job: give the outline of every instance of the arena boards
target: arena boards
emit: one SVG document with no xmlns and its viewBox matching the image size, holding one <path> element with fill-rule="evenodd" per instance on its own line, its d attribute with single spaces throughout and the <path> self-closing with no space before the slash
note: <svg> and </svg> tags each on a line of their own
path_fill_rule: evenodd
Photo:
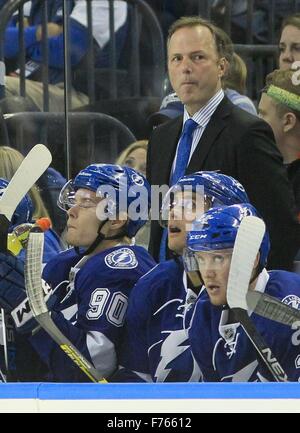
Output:
<svg viewBox="0 0 300 433">
<path fill-rule="evenodd" d="M 174 428 L 169 429 L 175 431 L 175 423 L 177 423 L 177 432 L 180 423 L 188 423 L 189 414 L 204 413 L 235 413 L 264 412 L 283 413 L 300 412 L 300 388 L 298 383 L 214 383 L 126 384 L 64 384 L 34 383 L 14 384 L 0 384 L 0 412 L 46 413 L 53 412 L 86 413 L 95 412 L 105 414 L 106 423 L 110 422 L 112 427 L 118 427 L 117 423 L 126 420 L 140 419 L 136 415 L 130 419 L 130 413 L 143 413 L 142 422 L 158 422 L 159 414 L 172 414 Z M 140 427 L 131 425 L 133 431 L 143 431 L 144 423 Z M 163 419 L 172 422 L 169 416 L 161 415 Z M 146 418 L 144 414 L 155 414 Z M 118 413 L 123 415 L 118 418 Z"/>
</svg>

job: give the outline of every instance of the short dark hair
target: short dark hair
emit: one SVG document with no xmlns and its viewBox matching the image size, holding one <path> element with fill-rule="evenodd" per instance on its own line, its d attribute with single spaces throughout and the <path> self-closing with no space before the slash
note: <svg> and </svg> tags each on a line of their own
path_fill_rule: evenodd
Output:
<svg viewBox="0 0 300 433">
<path fill-rule="evenodd" d="M 213 37 L 215 42 L 216 50 L 220 58 L 225 57 L 228 62 L 230 63 L 233 52 L 233 45 L 231 40 L 227 33 L 211 22 L 198 16 L 186 16 L 180 18 L 173 23 L 170 27 L 168 32 L 167 45 L 169 45 L 170 40 L 174 33 L 178 30 L 185 27 L 194 27 L 201 26 L 205 27 L 209 29 Z"/>
</svg>

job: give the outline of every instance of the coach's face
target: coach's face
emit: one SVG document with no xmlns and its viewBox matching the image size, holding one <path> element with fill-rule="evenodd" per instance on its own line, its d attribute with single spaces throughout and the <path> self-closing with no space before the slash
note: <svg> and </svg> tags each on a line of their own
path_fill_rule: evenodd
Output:
<svg viewBox="0 0 300 433">
<path fill-rule="evenodd" d="M 172 36 L 168 45 L 168 67 L 170 80 L 173 88 L 182 102 L 185 104 L 190 115 L 194 114 L 212 98 L 221 88 L 221 78 L 224 74 L 226 63 L 225 58 L 219 58 L 214 38 L 210 30 L 206 27 L 200 25 L 193 27 L 184 27 L 177 30 Z"/>
</svg>

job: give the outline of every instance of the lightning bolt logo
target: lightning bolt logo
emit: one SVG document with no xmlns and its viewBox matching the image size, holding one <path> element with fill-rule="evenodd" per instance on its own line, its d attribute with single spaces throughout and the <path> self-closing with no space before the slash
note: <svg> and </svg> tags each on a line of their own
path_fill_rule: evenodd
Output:
<svg viewBox="0 0 300 433">
<path fill-rule="evenodd" d="M 124 252 L 120 254 L 119 257 L 118 256 L 115 260 L 115 264 L 119 264 L 123 262 L 127 258 L 128 254 L 127 252 Z"/>
<path fill-rule="evenodd" d="M 106 265 L 111 268 L 120 269 L 131 269 L 135 268 L 138 264 L 138 262 L 135 255 L 133 251 L 128 248 L 122 248 L 117 250 L 116 250 L 106 256 L 104 260 L 105 260 Z"/>
<path fill-rule="evenodd" d="M 169 334 L 164 341 L 161 347 L 161 359 L 158 365 L 155 373 L 155 377 L 157 380 L 157 382 L 164 382 L 172 368 L 168 368 L 168 365 L 189 348 L 189 345 L 182 345 L 187 339 L 185 330 L 181 329 L 182 330 L 168 331 L 164 331 L 169 333 Z"/>
</svg>

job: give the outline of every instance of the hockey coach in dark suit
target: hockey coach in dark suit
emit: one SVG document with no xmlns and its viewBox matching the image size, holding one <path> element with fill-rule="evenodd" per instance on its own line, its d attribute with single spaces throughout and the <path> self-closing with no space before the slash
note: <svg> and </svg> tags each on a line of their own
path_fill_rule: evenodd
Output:
<svg viewBox="0 0 300 433">
<path fill-rule="evenodd" d="M 169 77 L 174 90 L 184 105 L 184 115 L 171 120 L 156 128 L 150 138 L 147 159 L 147 177 L 152 185 L 173 185 L 182 175 L 201 170 L 219 170 L 224 174 L 233 176 L 243 184 L 253 205 L 259 210 L 269 229 L 271 240 L 271 252 L 268 265 L 270 269 L 287 269 L 291 270 L 294 258 L 299 247 L 299 224 L 296 219 L 295 200 L 283 165 L 281 156 L 275 145 L 273 133 L 267 123 L 235 106 L 225 97 L 221 85 L 221 80 L 228 65 L 225 57 L 226 43 L 219 29 L 211 23 L 198 17 L 182 17 L 171 26 L 167 43 Z M 156 219 L 151 222 L 150 251 L 156 259 L 163 258 L 165 249 L 162 239 L 162 231 Z"/>
</svg>

